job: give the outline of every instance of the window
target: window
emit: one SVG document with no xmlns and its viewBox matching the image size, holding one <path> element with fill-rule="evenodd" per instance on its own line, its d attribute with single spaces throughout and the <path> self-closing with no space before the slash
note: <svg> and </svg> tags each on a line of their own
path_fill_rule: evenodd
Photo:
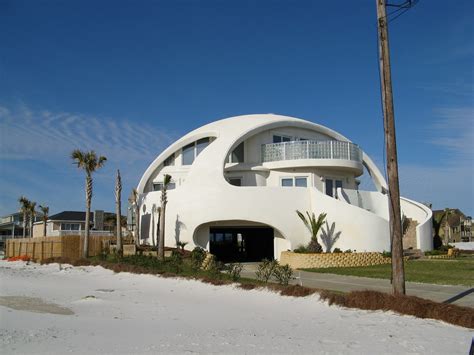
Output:
<svg viewBox="0 0 474 355">
<path fill-rule="evenodd" d="M 174 152 L 171 156 L 166 159 L 165 160 L 163 164 L 165 166 L 173 166 L 175 163 L 175 155 Z"/>
<path fill-rule="evenodd" d="M 229 178 L 228 182 L 232 185 L 237 186 L 242 186 L 242 178 Z"/>
<path fill-rule="evenodd" d="M 157 182 L 159 183 L 153 183 L 153 191 L 162 191 L 163 189 L 163 183 L 161 182 Z M 170 182 L 168 185 L 167 190 L 171 190 L 176 188 L 176 186 L 175 182 Z"/>
<path fill-rule="evenodd" d="M 286 187 L 292 187 L 293 185 L 293 178 L 282 178 L 281 181 L 281 186 Z"/>
<path fill-rule="evenodd" d="M 295 186 L 298 187 L 307 187 L 307 178 L 305 177 L 296 177 L 295 180 Z"/>
<path fill-rule="evenodd" d="M 76 231 L 80 230 L 80 224 L 78 223 L 61 223 L 61 230 L 70 231 Z"/>
<path fill-rule="evenodd" d="M 286 187 L 307 187 L 307 177 L 302 176 L 304 177 L 299 176 L 299 177 L 282 178 L 281 181 L 281 186 Z"/>
<path fill-rule="evenodd" d="M 329 178 L 326 178 L 325 181 L 325 191 L 326 195 L 333 197 L 337 197 L 337 190 L 338 188 L 342 188 L 343 184 L 342 185 L 342 180 L 337 180 Z"/>
<path fill-rule="evenodd" d="M 193 162 L 195 158 L 194 147 L 195 149 L 195 143 L 192 143 L 182 148 L 182 164 L 185 165 L 191 165 Z"/>
<path fill-rule="evenodd" d="M 273 135 L 273 143 L 289 142 L 291 141 L 291 137 L 287 136 Z"/>
<path fill-rule="evenodd" d="M 210 139 L 208 138 L 202 138 L 182 148 L 182 164 L 185 165 L 191 165 L 194 161 L 194 159 L 209 145 Z"/>
<path fill-rule="evenodd" d="M 242 142 L 232 151 L 231 156 L 231 163 L 240 163 L 244 162 L 244 142 Z"/>
</svg>

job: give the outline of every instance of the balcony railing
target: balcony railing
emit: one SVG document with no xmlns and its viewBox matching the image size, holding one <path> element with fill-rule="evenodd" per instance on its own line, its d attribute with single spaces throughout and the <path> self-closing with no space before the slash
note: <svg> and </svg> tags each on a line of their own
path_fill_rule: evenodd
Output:
<svg viewBox="0 0 474 355">
<path fill-rule="evenodd" d="M 359 147 L 354 143 L 339 141 L 294 141 L 278 143 L 266 144 L 262 145 L 262 162 L 268 162 L 288 160 L 309 159 L 341 159 L 362 162 L 362 153 Z"/>
</svg>

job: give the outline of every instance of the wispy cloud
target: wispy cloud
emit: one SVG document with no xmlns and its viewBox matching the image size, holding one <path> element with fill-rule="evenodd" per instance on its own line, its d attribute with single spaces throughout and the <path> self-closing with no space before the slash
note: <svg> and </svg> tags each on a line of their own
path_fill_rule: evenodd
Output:
<svg viewBox="0 0 474 355">
<path fill-rule="evenodd" d="M 49 161 L 55 158 L 68 156 L 73 149 L 92 149 L 114 161 L 129 162 L 137 160 L 151 159 L 168 144 L 173 140 L 171 135 L 152 126 L 141 123 L 83 114 L 64 112 L 53 112 L 46 110 L 34 111 L 24 104 L 13 108 L 0 105 L 0 129 L 2 137 L 0 145 L 0 159 L 13 160 L 20 160 L 29 159 Z"/>
<path fill-rule="evenodd" d="M 474 108 L 470 107 L 464 107 L 462 108 L 444 108 L 434 110 L 437 118 L 431 128 L 431 137 L 430 142 L 435 145 L 448 149 L 453 155 L 456 160 L 464 160 L 466 159 L 472 163 L 474 159 Z"/>
<path fill-rule="evenodd" d="M 126 199 L 131 188 L 137 185 L 141 176 L 150 162 L 167 146 L 174 140 L 173 135 L 154 126 L 137 121 L 120 120 L 76 113 L 33 110 L 26 105 L 19 105 L 12 107 L 0 105 L 0 186 L 0 214 L 10 213 L 18 208 L 17 198 L 21 195 L 25 195 L 34 200 L 49 205 L 54 212 L 73 209 L 80 210 L 84 209 L 83 174 L 73 166 L 70 154 L 73 149 L 94 150 L 98 153 L 107 157 L 107 164 L 94 177 L 94 208 L 113 210 L 114 200 L 113 190 L 116 168 L 121 170 L 124 193 L 122 203 L 126 206 Z"/>
</svg>

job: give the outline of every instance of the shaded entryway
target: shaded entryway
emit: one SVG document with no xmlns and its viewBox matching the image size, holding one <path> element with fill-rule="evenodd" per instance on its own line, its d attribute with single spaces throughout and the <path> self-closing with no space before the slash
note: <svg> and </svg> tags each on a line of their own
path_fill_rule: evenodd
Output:
<svg viewBox="0 0 474 355">
<path fill-rule="evenodd" d="M 218 260 L 225 262 L 246 261 L 260 261 L 264 259 L 274 260 L 274 232 L 273 228 L 265 227 L 257 227 L 243 226 L 229 227 L 211 227 L 209 235 L 209 249 L 211 253 L 215 255 Z"/>
</svg>

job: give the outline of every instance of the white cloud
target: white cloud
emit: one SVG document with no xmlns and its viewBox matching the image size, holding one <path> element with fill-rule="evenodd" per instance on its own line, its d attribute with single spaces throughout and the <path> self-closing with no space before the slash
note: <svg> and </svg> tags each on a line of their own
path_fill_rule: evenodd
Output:
<svg viewBox="0 0 474 355">
<path fill-rule="evenodd" d="M 57 158 L 69 157 L 70 152 L 74 149 L 94 150 L 99 154 L 107 156 L 109 161 L 122 162 L 128 163 L 137 160 L 152 159 L 167 145 L 172 141 L 172 136 L 152 126 L 137 121 L 132 123 L 126 120 L 118 120 L 88 115 L 64 112 L 55 113 L 46 110 L 40 111 L 32 111 L 24 104 L 14 109 L 0 106 L 0 129 L 2 137 L 0 145 L 0 159 L 10 160 L 29 159 L 48 161 Z"/>
</svg>

